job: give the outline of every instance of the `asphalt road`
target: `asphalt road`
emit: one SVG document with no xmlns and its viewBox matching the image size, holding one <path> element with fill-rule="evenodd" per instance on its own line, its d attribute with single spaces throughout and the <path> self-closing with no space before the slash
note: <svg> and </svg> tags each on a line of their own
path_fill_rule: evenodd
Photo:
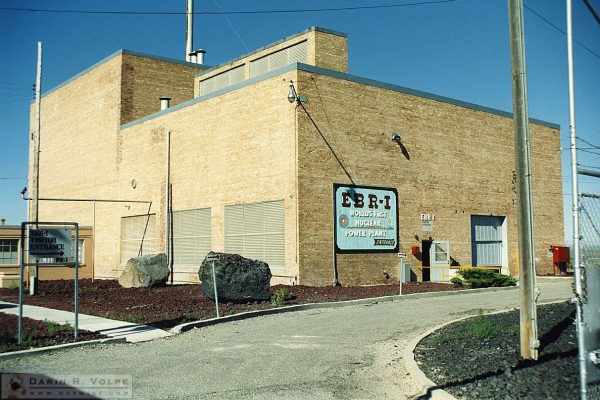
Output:
<svg viewBox="0 0 600 400">
<path fill-rule="evenodd" d="M 399 301 L 322 310 L 315 310 L 261 317 L 194 330 L 175 337 L 136 344 L 120 344 L 78 348 L 17 359 L 0 361 L 0 371 L 9 372 L 56 374 L 132 374 L 134 399 L 407 399 L 417 395 L 417 389 L 408 375 L 402 359 L 402 350 L 410 340 L 430 328 L 450 320 L 484 311 L 499 310 L 517 307 L 519 302 L 518 289 L 501 291 L 472 293 L 425 298 L 406 297 Z M 539 279 L 540 303 L 571 298 L 571 280 Z"/>
</svg>

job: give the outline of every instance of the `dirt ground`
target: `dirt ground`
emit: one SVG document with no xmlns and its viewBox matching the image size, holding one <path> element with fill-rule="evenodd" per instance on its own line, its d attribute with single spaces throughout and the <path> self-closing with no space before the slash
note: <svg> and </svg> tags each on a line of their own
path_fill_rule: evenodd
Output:
<svg viewBox="0 0 600 400">
<path fill-rule="evenodd" d="M 166 329 L 185 322 L 212 318 L 216 316 L 214 301 L 203 294 L 200 285 L 169 285 L 151 289 L 121 288 L 117 281 L 101 280 L 81 280 L 79 287 L 79 312 L 124 321 L 147 324 Z M 289 289 L 293 298 L 285 301 L 285 305 L 340 301 L 394 295 L 398 294 L 398 285 L 365 286 L 355 287 L 330 287 L 278 286 L 271 287 L 272 294 L 283 288 Z M 69 311 L 73 311 L 74 293 L 74 285 L 72 280 L 39 282 L 39 294 L 34 296 L 24 295 L 24 303 Z M 269 302 L 255 302 L 245 304 L 221 303 L 221 315 L 228 315 L 248 311 L 272 308 L 277 306 Z M 457 290 L 452 284 L 421 282 L 403 284 L 403 294 L 423 292 Z M 18 303 L 18 289 L 0 289 L 0 300 L 14 303 Z"/>
<path fill-rule="evenodd" d="M 22 350 L 28 349 L 32 347 L 39 347 L 74 342 L 74 333 L 71 326 L 55 324 L 44 321 L 35 320 L 23 317 L 23 342 L 20 346 L 17 339 L 18 325 L 18 317 L 0 312 L 0 353 L 4 352 Z M 78 334 L 79 338 L 78 341 L 86 341 L 96 339 L 107 338 L 104 335 L 79 329 Z"/>
</svg>

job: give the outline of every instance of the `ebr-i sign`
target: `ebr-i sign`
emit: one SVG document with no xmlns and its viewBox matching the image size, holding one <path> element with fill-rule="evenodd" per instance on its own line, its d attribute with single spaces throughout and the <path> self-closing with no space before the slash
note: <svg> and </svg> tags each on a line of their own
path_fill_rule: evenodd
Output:
<svg viewBox="0 0 600 400">
<path fill-rule="evenodd" d="M 397 252 L 399 247 L 398 238 L 398 213 L 397 190 L 393 188 L 334 184 L 335 236 L 336 252 L 342 253 Z"/>
<path fill-rule="evenodd" d="M 66 258 L 71 257 L 71 229 L 63 228 L 65 229 L 29 229 L 29 255 L 33 257 L 44 258 Z"/>
</svg>

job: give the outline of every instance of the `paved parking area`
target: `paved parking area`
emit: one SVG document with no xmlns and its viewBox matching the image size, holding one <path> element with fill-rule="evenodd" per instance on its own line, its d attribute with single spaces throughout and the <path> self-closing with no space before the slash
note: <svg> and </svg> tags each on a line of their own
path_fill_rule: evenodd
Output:
<svg viewBox="0 0 600 400">
<path fill-rule="evenodd" d="M 418 394 L 418 389 L 405 368 L 402 357 L 404 348 L 414 337 L 439 324 L 466 315 L 476 315 L 479 311 L 510 309 L 519 306 L 518 288 L 493 292 L 465 292 L 459 295 L 413 298 L 409 296 L 397 301 L 267 316 L 196 329 L 180 335 L 144 343 L 128 344 L 115 344 L 78 348 L 23 358 L 0 361 L 0 371 L 54 374 L 132 374 L 134 398 L 178 399 L 408 399 Z M 540 279 L 540 302 L 565 300 L 571 297 L 571 279 Z"/>
</svg>

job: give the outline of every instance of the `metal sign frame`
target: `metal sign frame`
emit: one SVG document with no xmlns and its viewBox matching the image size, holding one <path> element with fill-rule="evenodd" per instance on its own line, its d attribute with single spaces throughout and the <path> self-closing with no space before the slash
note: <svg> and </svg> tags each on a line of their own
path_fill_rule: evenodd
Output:
<svg viewBox="0 0 600 400">
<path fill-rule="evenodd" d="M 22 321 L 23 315 L 23 287 L 24 267 L 29 266 L 47 267 L 56 266 L 74 266 L 74 339 L 78 340 L 78 290 L 79 248 L 79 224 L 74 222 L 33 222 L 29 221 L 21 223 L 20 244 L 20 277 L 19 300 L 18 335 L 18 343 L 22 345 L 23 333 L 23 325 Z M 29 251 L 29 242 L 30 236 L 28 227 L 33 225 L 39 229 L 39 227 L 48 227 L 52 226 L 73 227 L 75 234 L 75 249 L 74 262 L 45 262 L 41 263 L 37 261 L 40 257 L 37 257 L 35 262 L 30 262 L 29 257 L 27 262 L 25 262 L 25 239 L 27 239 L 27 251 Z M 25 235 L 26 230 L 28 234 Z"/>
</svg>

